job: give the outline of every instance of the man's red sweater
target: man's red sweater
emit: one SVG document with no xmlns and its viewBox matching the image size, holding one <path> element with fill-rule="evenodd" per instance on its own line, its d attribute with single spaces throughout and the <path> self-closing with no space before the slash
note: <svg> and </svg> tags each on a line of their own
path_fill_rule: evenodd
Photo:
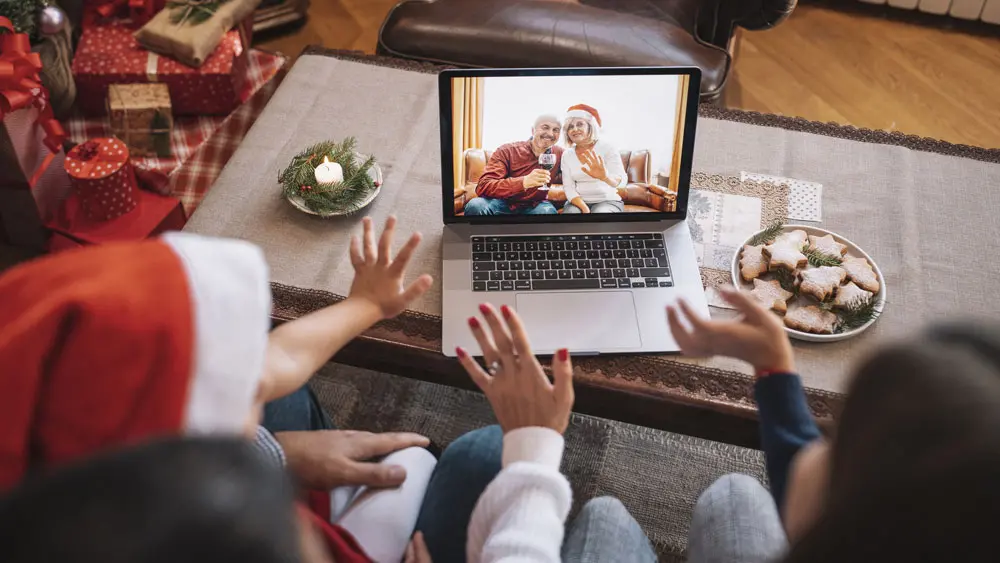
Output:
<svg viewBox="0 0 1000 563">
<path fill-rule="evenodd" d="M 502 145 L 495 150 L 488 162 L 476 188 L 477 196 L 505 200 L 513 210 L 532 207 L 547 198 L 548 192 L 534 188 L 525 190 L 523 186 L 523 177 L 528 175 L 531 171 L 541 168 L 538 163 L 538 157 L 534 152 L 530 141 L 520 141 Z M 561 184 L 561 157 L 563 149 L 554 145 L 551 150 L 556 156 L 556 164 L 552 171 L 552 184 Z"/>
</svg>

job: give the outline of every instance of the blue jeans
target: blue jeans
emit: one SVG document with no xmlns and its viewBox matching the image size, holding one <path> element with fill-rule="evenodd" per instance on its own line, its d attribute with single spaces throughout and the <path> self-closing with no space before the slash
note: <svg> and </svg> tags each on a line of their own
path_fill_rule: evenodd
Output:
<svg viewBox="0 0 1000 563">
<path fill-rule="evenodd" d="M 609 562 L 654 563 L 659 559 L 643 530 L 620 501 L 612 497 L 597 497 L 587 502 L 567 530 L 561 554 L 563 563 L 594 563 Z"/>
<path fill-rule="evenodd" d="M 624 203 L 621 201 L 600 201 L 602 202 L 588 203 L 588 207 L 592 213 L 616 213 L 624 211 Z M 567 203 L 564 207 L 563 214 L 579 214 L 583 212 L 575 205 Z"/>
<path fill-rule="evenodd" d="M 446 448 L 440 458 L 430 482 L 417 522 L 416 529 L 423 532 L 432 560 L 436 563 L 463 563 L 466 559 L 467 532 L 472 513 L 481 494 L 500 471 L 502 463 L 503 434 L 499 426 L 494 425 L 469 432 L 459 437 Z"/>
<path fill-rule="evenodd" d="M 729 474 L 719 478 L 701 495 L 694 508 L 688 543 L 688 562 L 693 563 L 762 563 L 779 560 L 787 549 L 787 540 L 774 499 L 768 491 L 754 478 L 740 474 Z"/>
<path fill-rule="evenodd" d="M 265 404 L 262 425 L 271 433 L 289 431 L 324 430 L 336 428 L 323 410 L 314 394 L 309 387 L 305 386 L 291 394 Z"/>
<path fill-rule="evenodd" d="M 553 204 L 547 201 L 540 202 L 533 207 L 527 207 L 517 210 L 513 210 L 505 200 L 482 197 L 477 197 L 465 203 L 464 212 L 465 216 L 496 215 L 506 215 L 525 214 L 529 215 L 548 214 L 556 214 L 557 210 Z"/>
<path fill-rule="evenodd" d="M 434 563 L 460 563 L 466 560 L 467 530 L 472 513 L 481 494 L 501 470 L 502 462 L 503 436 L 500 426 L 490 426 L 467 433 L 453 442 L 444 450 L 429 485 L 417 524 L 416 529 L 422 531 Z M 591 563 L 619 561 L 651 563 L 658 559 L 642 529 L 619 500 L 608 497 L 594 498 L 586 504 L 568 529 L 562 549 L 562 560 L 567 563 Z"/>
</svg>

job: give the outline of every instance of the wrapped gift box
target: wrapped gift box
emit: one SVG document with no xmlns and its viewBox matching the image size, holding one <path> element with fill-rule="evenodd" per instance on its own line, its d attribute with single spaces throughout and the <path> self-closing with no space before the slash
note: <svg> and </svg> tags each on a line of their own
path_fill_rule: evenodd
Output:
<svg viewBox="0 0 1000 563">
<path fill-rule="evenodd" d="M 152 156 L 167 157 L 171 155 L 171 134 L 173 123 L 168 87 L 160 82 L 155 84 L 115 84 L 110 86 L 108 92 L 108 113 L 113 134 L 124 142 L 133 156 Z"/>
<path fill-rule="evenodd" d="M 160 82 L 168 86 L 174 115 L 227 115 L 241 103 L 240 95 L 246 62 L 246 52 L 238 30 L 228 31 L 218 47 L 200 68 L 195 69 L 172 59 L 147 51 L 138 44 L 132 34 L 134 30 L 124 21 L 96 21 L 84 27 L 73 63 L 73 74 L 78 89 L 77 104 L 86 114 L 97 116 L 105 114 L 107 93 L 110 85 Z"/>
<path fill-rule="evenodd" d="M 67 154 L 64 165 L 73 185 L 73 194 L 87 216 L 94 220 L 111 220 L 131 212 L 137 205 L 137 181 L 129 157 L 128 149 L 121 140 L 113 138 L 100 138 L 87 141 L 77 146 Z"/>
<path fill-rule="evenodd" d="M 4 230 L 3 237 L 9 244 L 39 249 L 44 248 L 45 238 L 44 221 L 51 218 L 62 201 L 69 195 L 71 187 L 70 179 L 63 169 L 64 152 L 51 153 L 44 143 L 45 131 L 37 124 L 38 110 L 32 107 L 7 114 L 0 123 L 0 221 Z"/>
<path fill-rule="evenodd" d="M 90 244 L 99 244 L 117 241 L 138 240 L 158 235 L 164 232 L 183 229 L 186 219 L 181 203 L 178 199 L 136 189 L 137 203 L 136 207 L 124 215 L 108 221 L 96 221 L 89 218 L 84 211 L 79 197 L 74 193 L 65 202 L 59 213 L 46 225 L 52 232 L 48 245 L 48 251 L 53 252 Z"/>
</svg>

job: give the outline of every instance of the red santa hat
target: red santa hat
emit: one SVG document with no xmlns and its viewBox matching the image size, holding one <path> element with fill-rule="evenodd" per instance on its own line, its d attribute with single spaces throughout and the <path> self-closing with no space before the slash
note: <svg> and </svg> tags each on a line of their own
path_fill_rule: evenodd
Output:
<svg viewBox="0 0 1000 563">
<path fill-rule="evenodd" d="M 263 367 L 269 327 L 270 295 L 267 266 L 259 249 L 246 242 L 206 238 L 173 232 L 159 240 L 92 247 L 51 256 L 16 267 L 0 277 L 0 491 L 17 483 L 30 471 L 70 461 L 103 450 L 158 436 L 185 433 L 243 434 L 251 417 Z"/>
<path fill-rule="evenodd" d="M 597 110 L 591 106 L 584 104 L 577 104 L 568 108 L 567 111 L 566 118 L 583 118 L 593 123 L 596 123 L 596 128 L 600 128 L 602 124 L 600 116 Z"/>
</svg>

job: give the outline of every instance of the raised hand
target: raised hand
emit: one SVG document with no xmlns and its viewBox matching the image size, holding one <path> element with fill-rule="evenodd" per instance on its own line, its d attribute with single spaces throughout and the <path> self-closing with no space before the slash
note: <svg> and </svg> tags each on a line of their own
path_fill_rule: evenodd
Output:
<svg viewBox="0 0 1000 563">
<path fill-rule="evenodd" d="M 403 467 L 382 464 L 370 461 L 409 447 L 427 447 L 429 439 L 421 435 L 410 433 L 387 433 L 375 434 L 368 432 L 332 430 L 310 431 L 276 432 L 274 437 L 282 447 L 290 472 L 307 488 L 325 490 L 347 485 L 359 486 L 386 487 L 398 486 L 405 480 L 406 472 Z"/>
<path fill-rule="evenodd" d="M 396 222 L 395 216 L 390 216 L 386 222 L 383 232 L 376 247 L 372 221 L 368 216 L 363 219 L 363 246 L 356 236 L 352 236 L 350 247 L 351 262 L 355 270 L 355 276 L 348 298 L 364 300 L 375 306 L 383 318 L 391 318 L 402 312 L 408 304 L 427 291 L 433 282 L 433 278 L 426 274 L 420 276 L 408 286 L 404 287 L 404 280 L 406 267 L 421 239 L 420 233 L 414 233 L 393 260 L 391 252 Z"/>
<path fill-rule="evenodd" d="M 577 153 L 582 165 L 582 170 L 588 175 L 596 179 L 604 181 L 607 177 L 607 171 L 604 159 L 593 150 L 588 150 L 582 154 Z"/>
<path fill-rule="evenodd" d="M 459 361 L 489 401 L 504 433 L 523 427 L 547 427 L 563 434 L 567 428 L 574 399 L 572 380 L 572 366 L 567 349 L 560 349 L 552 361 L 553 383 L 549 380 L 530 347 L 523 325 L 515 312 L 507 306 L 502 307 L 503 320 L 491 305 L 486 304 L 479 306 L 489 328 L 489 334 L 476 317 L 469 318 L 469 326 L 481 349 L 488 371 L 483 369 L 462 347 L 456 349 Z"/>
<path fill-rule="evenodd" d="M 746 361 L 758 371 L 794 371 L 794 360 L 791 345 L 781 320 L 745 293 L 731 288 L 719 291 L 724 299 L 735 307 L 742 315 L 742 319 L 719 321 L 706 320 L 696 315 L 683 299 L 679 303 L 679 309 L 672 306 L 667 307 L 668 322 L 674 337 L 684 354 L 694 356 L 724 355 Z M 690 328 L 684 326 L 681 321 L 682 315 Z"/>
</svg>

